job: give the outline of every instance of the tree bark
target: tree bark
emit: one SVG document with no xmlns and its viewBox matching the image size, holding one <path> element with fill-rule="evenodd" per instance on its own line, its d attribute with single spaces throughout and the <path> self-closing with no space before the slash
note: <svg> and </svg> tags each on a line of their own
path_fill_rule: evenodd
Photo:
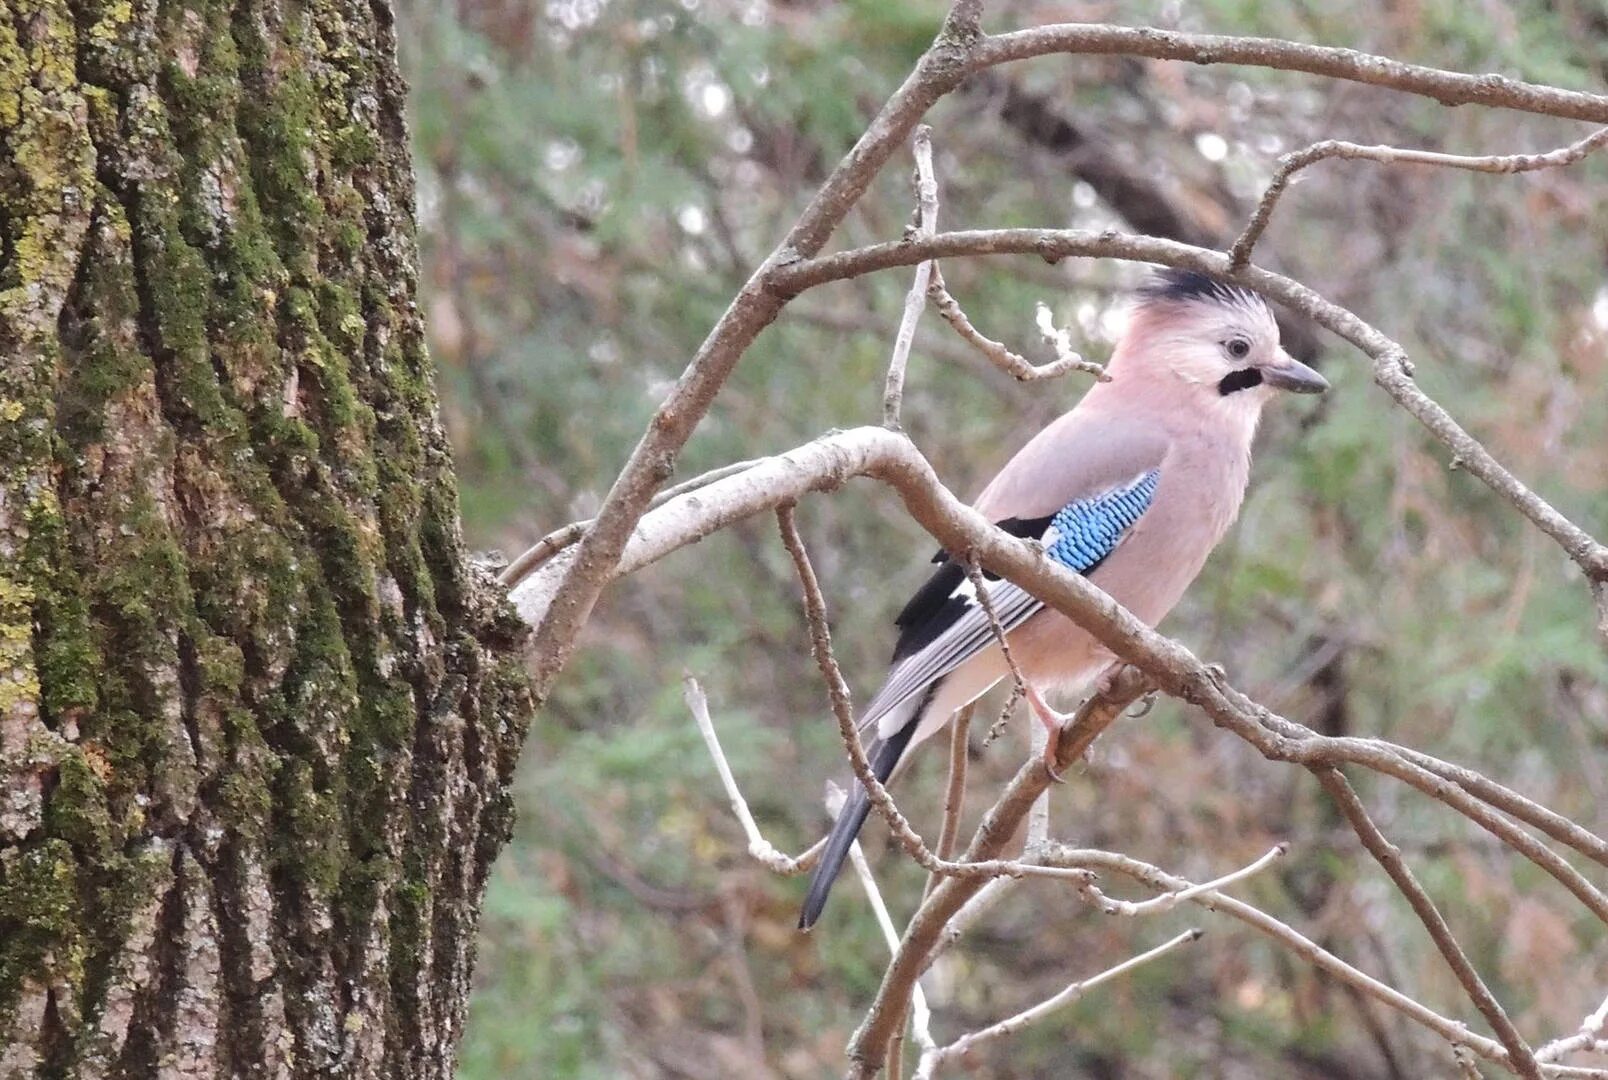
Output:
<svg viewBox="0 0 1608 1080">
<path fill-rule="evenodd" d="M 511 822 L 507 785 L 531 709 L 518 622 L 463 553 L 452 470 L 417 311 L 412 183 L 390 11 L 380 0 L 7 0 L 0 4 L 0 1077 L 448 1077 L 463 1020 L 482 885 Z"/>
</svg>

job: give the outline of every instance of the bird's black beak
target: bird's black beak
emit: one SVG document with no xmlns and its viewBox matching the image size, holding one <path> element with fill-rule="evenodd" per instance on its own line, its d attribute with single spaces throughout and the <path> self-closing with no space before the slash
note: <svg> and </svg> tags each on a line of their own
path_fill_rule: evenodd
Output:
<svg viewBox="0 0 1608 1080">
<path fill-rule="evenodd" d="M 1279 362 L 1262 368 L 1263 381 L 1269 386 L 1295 393 L 1308 394 L 1322 393 L 1330 388 L 1330 384 L 1319 372 L 1296 360 L 1281 350 Z"/>
</svg>

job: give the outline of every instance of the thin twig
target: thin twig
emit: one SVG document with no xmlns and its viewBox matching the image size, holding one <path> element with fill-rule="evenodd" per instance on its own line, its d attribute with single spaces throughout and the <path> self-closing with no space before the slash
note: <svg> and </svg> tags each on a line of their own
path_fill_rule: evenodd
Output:
<svg viewBox="0 0 1608 1080">
<path fill-rule="evenodd" d="M 1095 374 L 1100 381 L 1109 381 L 1110 377 L 1101 364 L 1084 360 L 1073 346 L 1069 329 L 1055 327 L 1052 311 L 1046 303 L 1039 301 L 1035 308 L 1035 323 L 1044 341 L 1050 345 L 1056 356 L 1055 364 L 1074 368 Z"/>
<path fill-rule="evenodd" d="M 1521 820 L 1603 866 L 1608 867 L 1608 840 L 1584 828 L 1567 818 L 1468 768 L 1446 762 L 1419 751 L 1382 740 L 1366 740 L 1388 750 L 1410 763 L 1456 784 L 1475 797 Z"/>
<path fill-rule="evenodd" d="M 1247 264 L 1254 246 L 1269 224 L 1275 205 L 1298 171 L 1324 159 L 1367 160 L 1385 164 L 1417 164 L 1496 174 L 1514 174 L 1570 165 L 1579 161 L 1608 142 L 1608 128 L 1603 128 L 1565 147 L 1538 154 L 1468 156 L 1381 145 L 1364 145 L 1341 140 L 1324 140 L 1281 157 L 1272 178 L 1245 229 L 1228 250 L 1230 268 L 1237 269 Z"/>
<path fill-rule="evenodd" d="M 1458 1044 L 1453 1044 L 1451 1048 L 1454 1063 L 1457 1067 L 1460 1080 L 1484 1080 L 1476 1061 L 1475 1055 L 1465 1046 Z"/>
<path fill-rule="evenodd" d="M 1348 310 L 1328 301 L 1298 282 L 1255 266 L 1232 270 L 1224 253 L 1157 238 L 1081 230 L 1001 229 L 937 234 L 929 240 L 874 245 L 778 266 L 769 275 L 771 287 L 789 296 L 820 284 L 923 261 L 981 254 L 1031 253 L 1050 260 L 1068 257 L 1098 257 L 1157 263 L 1224 276 L 1257 290 L 1348 340 L 1372 358 L 1374 381 L 1430 431 L 1461 464 L 1562 547 L 1592 581 L 1608 580 L 1608 548 L 1521 482 L 1443 408 L 1414 383 L 1404 347 Z"/>
<path fill-rule="evenodd" d="M 1316 736 L 1300 726 L 1271 716 L 1262 719 L 1263 732 L 1247 733 L 1235 730 L 1271 759 L 1301 764 L 1311 768 L 1332 766 L 1345 762 L 1357 763 L 1403 780 L 1456 810 L 1558 880 L 1604 923 L 1608 925 L 1608 897 L 1561 857 L 1500 814 L 1491 812 L 1473 792 L 1489 792 L 1493 805 L 1500 794 L 1502 803 L 1522 812 L 1539 827 L 1552 825 L 1556 815 L 1490 782 L 1488 786 L 1457 783 L 1454 777 L 1467 771 L 1439 762 L 1440 769 L 1430 769 L 1412 760 L 1435 761 L 1427 756 L 1375 740 Z M 1601 840 L 1592 843 L 1579 842 L 1577 850 L 1596 859 Z M 1269 737 L 1273 731 L 1301 733 L 1293 743 Z M 1558 830 L 1564 842 L 1576 844 L 1578 839 L 1571 831 Z"/>
<path fill-rule="evenodd" d="M 1016 1015 L 976 1032 L 968 1034 L 942 1047 L 936 1047 L 923 1054 L 916 1076 L 921 1080 L 929 1080 L 939 1068 L 990 1042 L 1016 1033 L 1051 1014 L 1075 1002 L 1089 991 L 1138 967 L 1159 958 L 1181 946 L 1199 940 L 1203 932 L 1198 929 L 1190 929 L 1154 948 L 1120 963 L 1090 978 L 1073 983 L 1052 997 Z"/>
<path fill-rule="evenodd" d="M 1597 629 L 1604 642 L 1608 645 L 1608 573 L 1603 577 L 1593 580 L 1591 590 L 1597 613 Z"/>
<path fill-rule="evenodd" d="M 850 847 L 850 859 L 866 893 L 876 920 L 891 954 L 896 953 L 899 945 L 899 935 L 859 841 L 855 841 Z M 931 1034 L 931 1013 L 921 988 L 917 985 L 911 996 L 913 1028 L 918 1044 L 924 1050 L 934 1044 Z M 833 809 L 833 813 L 842 808 L 843 792 L 835 790 L 839 806 Z"/>
<path fill-rule="evenodd" d="M 948 877 L 910 919 L 898 954 L 886 970 L 875 999 L 849 1045 L 849 1055 L 857 1076 L 870 1077 L 880 1065 L 882 1050 L 898 1022 L 913 985 L 927 967 L 934 949 L 951 917 L 986 885 L 982 879 Z M 1040 761 L 1028 761 L 1018 771 L 979 825 L 963 858 L 972 862 L 996 857 L 1014 837 L 1034 802 L 1052 780 Z M 1063 769 L 1081 757 L 1089 747 L 1148 686 L 1136 669 L 1124 667 L 1105 683 L 1101 691 L 1084 704 L 1056 742 L 1056 766 Z"/>
<path fill-rule="evenodd" d="M 1608 1052 L 1608 1038 L 1604 1038 L 1604 1030 L 1608 1025 L 1608 997 L 1601 1005 L 1583 1020 L 1579 1030 L 1575 1034 L 1549 1042 L 1535 1053 L 1539 1062 L 1553 1062 L 1572 1053 L 1585 1051 Z"/>
<path fill-rule="evenodd" d="M 1001 714 L 1001 725 L 1017 701 L 1028 694 L 1027 681 L 1014 656 L 1005 630 L 998 616 L 985 576 L 978 563 L 974 552 L 968 551 L 963 564 L 976 598 L 987 619 L 992 634 L 1005 660 L 1012 678 L 1012 689 L 1009 703 Z M 1028 844 L 1047 838 L 1049 823 L 1049 791 L 1047 787 L 1035 802 L 1029 815 Z M 1041 759 L 1048 742 L 1048 731 L 1040 724 L 1034 724 L 1029 727 L 1030 751 L 1033 760 Z"/>
<path fill-rule="evenodd" d="M 824 839 L 797 857 L 788 856 L 776 848 L 764 838 L 741 793 L 719 741 L 711 719 L 706 696 L 696 679 L 689 673 L 684 676 L 684 700 L 692 713 L 713 760 L 734 813 L 743 829 L 748 843 L 748 852 L 755 859 L 779 875 L 790 876 L 807 872 L 812 869 L 825 845 Z"/>
<path fill-rule="evenodd" d="M 1178 893 L 1191 891 L 1190 902 L 1241 921 L 1288 948 L 1320 970 L 1452 1042 L 1468 1046 L 1487 1059 L 1505 1064 L 1508 1054 L 1499 1042 L 1473 1033 L 1461 1022 L 1443 1017 L 1426 1006 L 1345 962 L 1279 919 L 1243 901 L 1218 892 L 1195 893 L 1190 882 L 1125 854 L 1053 845 L 1042 854 L 1044 861 L 1058 865 L 1121 873 L 1152 888 Z"/>
<path fill-rule="evenodd" d="M 964 804 L 969 758 L 969 731 L 977 707 L 974 701 L 957 712 L 950 725 L 949 760 L 942 819 L 936 853 L 940 859 L 951 859 L 959 832 L 959 824 Z M 923 900 L 940 880 L 937 875 L 930 875 L 923 894 Z"/>
<path fill-rule="evenodd" d="M 1046 787 L 1035 802 L 1028 815 L 1024 850 L 1030 853 L 1034 847 L 1048 841 L 1050 826 L 1050 788 Z M 1042 723 L 1029 723 L 1030 760 L 1043 760 L 1049 743 L 1049 729 Z"/>
<path fill-rule="evenodd" d="M 982 744 L 982 749 L 987 750 L 1004 732 L 1016 708 L 1025 697 L 1025 686 L 1014 681 L 998 715 L 985 734 Z"/>
<path fill-rule="evenodd" d="M 910 440 L 881 428 L 869 427 L 831 434 L 666 505 L 643 521 L 620 566 L 635 570 L 705 535 L 719 524 L 729 524 L 811 491 L 835 488 L 853 475 L 870 475 L 896 487 L 912 515 L 949 551 L 972 551 L 992 568 L 1083 626 L 1120 658 L 1143 664 L 1166 692 L 1201 705 L 1214 721 L 1253 745 L 1266 757 L 1310 766 L 1354 763 L 1391 775 L 1464 814 L 1541 865 L 1595 912 L 1604 911 L 1603 894 L 1564 861 L 1546 852 L 1500 816 L 1478 806 L 1483 801 L 1603 865 L 1608 865 L 1608 840 L 1468 769 L 1380 740 L 1325 737 L 1255 705 L 1223 682 L 1187 650 L 1140 623 L 1079 576 L 1058 567 L 1028 545 L 1005 536 L 945 490 Z M 543 570 L 514 594 L 517 603 L 549 580 Z"/>
<path fill-rule="evenodd" d="M 1170 911 L 1178 905 L 1207 893 L 1216 893 L 1259 872 L 1288 852 L 1289 844 L 1280 843 L 1252 863 L 1217 879 L 1174 891 L 1164 893 L 1148 900 L 1135 902 L 1112 899 L 1091 884 L 1083 886 L 1083 890 L 1103 913 L 1133 917 Z"/>
<path fill-rule="evenodd" d="M 938 263 L 931 263 L 932 269 L 928 295 L 940 314 L 954 329 L 960 337 L 972 345 L 997 368 L 1021 382 L 1057 378 L 1073 370 L 1079 370 L 1105 378 L 1103 365 L 1085 360 L 1074 351 L 1058 352 L 1055 359 L 1042 365 L 1035 365 L 1003 344 L 984 335 L 975 327 L 958 302 L 948 291 Z"/>
<path fill-rule="evenodd" d="M 975 552 L 968 551 L 963 561 L 963 566 L 976 598 L 985 616 L 995 641 L 1000 649 L 1012 678 L 1014 687 L 1020 692 L 1025 694 L 1028 685 L 1024 674 L 1016 661 L 1005 629 L 998 615 L 984 574 L 977 561 Z"/>
<path fill-rule="evenodd" d="M 984 916 L 1006 898 L 1021 883 L 1022 879 L 1002 877 L 992 880 L 962 905 L 948 921 L 930 952 L 926 963 L 930 967 Z M 1024 852 L 1024 860 L 1040 861 L 1037 852 Z"/>
<path fill-rule="evenodd" d="M 1449 966 L 1475 1006 L 1490 1024 L 1508 1053 L 1511 1065 L 1525 1080 L 1541 1080 L 1542 1072 L 1530 1048 L 1469 960 L 1436 906 L 1401 857 L 1399 852 L 1381 832 L 1343 774 L 1333 766 L 1313 769 L 1320 783 L 1345 816 L 1365 847 L 1390 877 L 1416 913 Z"/>
<path fill-rule="evenodd" d="M 542 606 L 530 644 L 535 702 L 540 706 L 567 662 L 604 586 L 615 576 L 619 558 L 655 491 L 671 473 L 676 457 L 757 335 L 777 316 L 792 294 L 774 288 L 775 271 L 799 261 L 812 261 L 928 109 L 970 75 L 996 65 L 1053 53 L 1142 56 L 1202 63 L 1236 63 L 1322 75 L 1427 96 L 1447 104 L 1472 103 L 1608 123 L 1608 97 L 1523 83 L 1497 75 L 1474 76 L 1403 63 L 1355 51 L 1266 39 L 1176 33 L 1152 28 L 1069 23 L 989 37 L 980 30 L 982 0 L 955 0 L 931 46 L 846 155 L 837 164 L 788 233 L 734 297 L 659 408 L 604 499 L 595 524 L 580 541 L 549 603 Z M 1414 414 L 1441 421 L 1423 400 Z M 1486 479 L 1490 464 L 1480 460 L 1476 473 Z M 1608 577 L 1607 555 L 1594 577 Z"/>
<path fill-rule="evenodd" d="M 980 25 L 982 0 L 954 0 L 933 43 L 849 151 L 833 169 L 783 239 L 748 279 L 712 328 L 655 414 L 605 497 L 594 524 L 565 563 L 560 581 L 538 616 L 530 643 L 535 704 L 540 707 L 566 664 L 602 590 L 617 573 L 618 562 L 653 494 L 672 472 L 676 458 L 759 333 L 775 319 L 787 301 L 767 287 L 766 276 L 775 265 L 818 253 L 926 111 L 967 76 L 964 59 L 984 38 Z"/>
<path fill-rule="evenodd" d="M 1359 51 L 1273 39 L 1179 32 L 1154 28 L 1078 23 L 1041 26 L 987 37 L 968 57 L 969 71 L 979 71 L 999 64 L 1053 54 L 1130 56 L 1218 65 L 1240 65 L 1298 72 L 1387 88 L 1395 91 L 1427 97 L 1446 105 L 1474 104 L 1608 124 L 1608 96 L 1526 83 L 1495 74 L 1472 75 L 1415 65 Z"/>
<path fill-rule="evenodd" d="M 498 574 L 498 582 L 511 590 L 553 556 L 579 540 L 594 523 L 596 519 L 586 519 L 568 524 L 552 531 L 514 559 Z M 706 472 L 659 492 L 649 502 L 648 509 L 652 510 L 678 497 L 749 469 L 759 462 L 755 459 L 736 462 Z"/>
<path fill-rule="evenodd" d="M 887 371 L 883 400 L 883 425 L 893 430 L 900 430 L 900 410 L 902 403 L 906 368 L 918 321 L 924 305 L 935 264 L 929 260 L 918 265 L 904 307 Z M 917 219 L 911 235 L 916 238 L 930 238 L 936 231 L 938 208 L 938 189 L 933 170 L 931 128 L 923 123 L 915 129 L 913 150 L 916 166 Z"/>
<path fill-rule="evenodd" d="M 934 854 L 898 808 L 884 786 L 872 772 L 857 733 L 849 692 L 833 652 L 823 596 L 810 559 L 797 529 L 791 504 L 776 508 L 779 530 L 795 567 L 803 594 L 806 618 L 810 628 L 813 655 L 827 685 L 828 694 L 852 770 L 901 847 L 923 868 L 944 877 L 979 879 L 1007 876 L 1059 877 L 1066 873 L 1056 868 L 1027 864 L 1018 860 L 998 859 L 952 861 L 943 859 Z"/>
</svg>

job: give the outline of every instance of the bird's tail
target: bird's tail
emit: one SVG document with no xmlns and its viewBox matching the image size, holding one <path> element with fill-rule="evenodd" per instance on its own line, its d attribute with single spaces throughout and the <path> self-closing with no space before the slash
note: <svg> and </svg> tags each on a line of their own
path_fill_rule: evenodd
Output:
<svg viewBox="0 0 1608 1080">
<path fill-rule="evenodd" d="M 856 780 L 850 797 L 838 815 L 820 859 L 813 872 L 798 924 L 800 930 L 809 930 L 816 923 L 853 844 L 870 810 L 870 800 L 864 787 Z M 879 741 L 867 750 L 872 774 L 881 782 L 886 782 L 893 772 L 917 728 L 919 721 L 919 714 L 914 716 L 889 738 Z"/>
</svg>

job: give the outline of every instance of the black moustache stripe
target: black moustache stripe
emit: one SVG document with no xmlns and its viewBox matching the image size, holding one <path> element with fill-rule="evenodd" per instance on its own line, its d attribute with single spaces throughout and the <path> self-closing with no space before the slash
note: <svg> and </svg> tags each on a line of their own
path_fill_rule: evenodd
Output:
<svg viewBox="0 0 1608 1080">
<path fill-rule="evenodd" d="M 1263 375 L 1259 368 L 1252 367 L 1237 369 L 1224 376 L 1218 384 L 1219 395 L 1226 396 L 1235 392 L 1255 387 L 1263 383 Z"/>
</svg>

